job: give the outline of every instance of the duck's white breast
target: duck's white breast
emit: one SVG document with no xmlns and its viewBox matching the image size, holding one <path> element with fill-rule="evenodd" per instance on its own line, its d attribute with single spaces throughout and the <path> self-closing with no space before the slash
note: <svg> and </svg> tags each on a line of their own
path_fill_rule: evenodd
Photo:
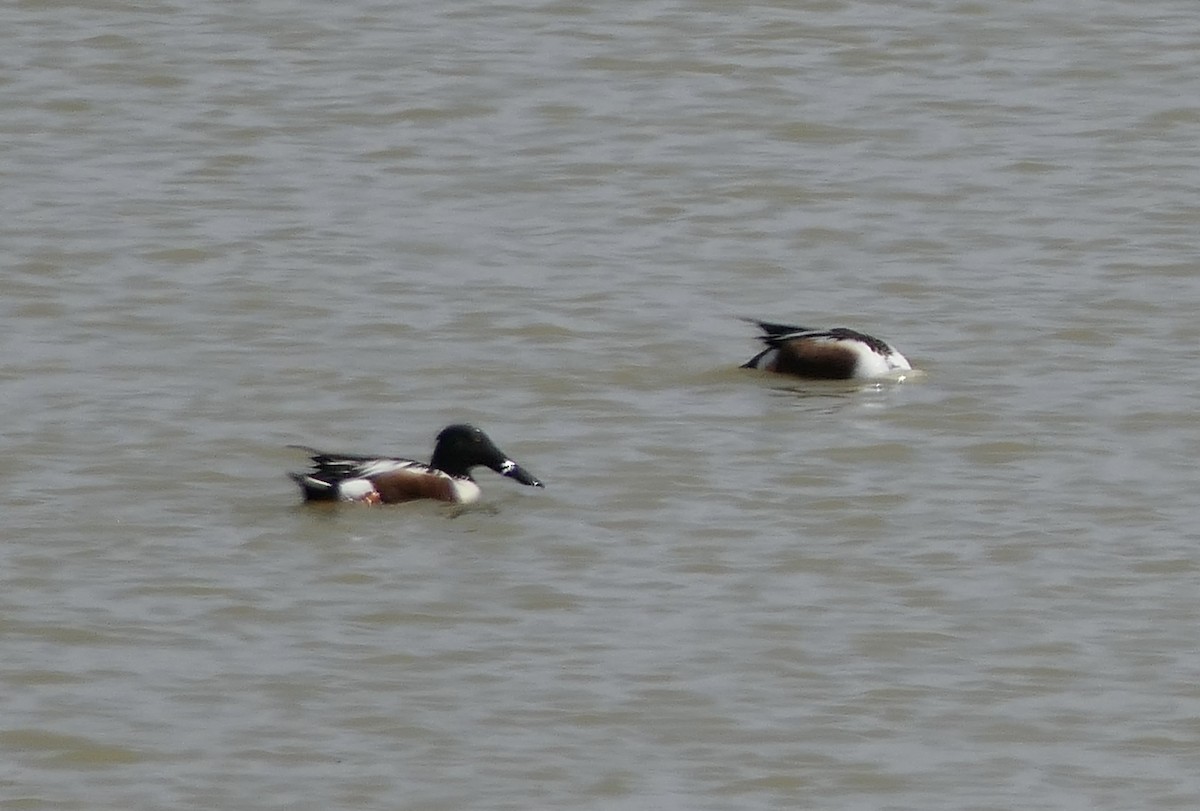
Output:
<svg viewBox="0 0 1200 811">
<path fill-rule="evenodd" d="M 855 377 L 863 378 L 881 376 L 897 370 L 908 370 L 912 368 L 906 358 L 900 353 L 892 349 L 882 354 L 876 351 L 861 341 L 841 341 L 840 344 L 853 351 L 857 357 L 857 361 L 855 369 Z"/>
<path fill-rule="evenodd" d="M 467 504 L 476 502 L 480 498 L 481 490 L 475 482 L 470 480 L 457 478 L 453 480 L 456 502 Z"/>
</svg>

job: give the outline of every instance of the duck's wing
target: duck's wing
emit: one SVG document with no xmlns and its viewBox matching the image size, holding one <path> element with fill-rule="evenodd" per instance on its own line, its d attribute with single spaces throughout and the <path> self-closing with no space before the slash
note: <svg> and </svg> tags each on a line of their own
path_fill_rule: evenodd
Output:
<svg viewBox="0 0 1200 811">
<path fill-rule="evenodd" d="M 289 445 L 288 447 L 302 450 L 309 455 L 314 468 L 314 474 L 319 478 L 333 480 L 357 478 L 368 478 L 395 471 L 413 469 L 426 472 L 429 466 L 415 460 L 397 457 L 393 457 L 325 452 L 308 446 L 298 445 Z"/>
</svg>

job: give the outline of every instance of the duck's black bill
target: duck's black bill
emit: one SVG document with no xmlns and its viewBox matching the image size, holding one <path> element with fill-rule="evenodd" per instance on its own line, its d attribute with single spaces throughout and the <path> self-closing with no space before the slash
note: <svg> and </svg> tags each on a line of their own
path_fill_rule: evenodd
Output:
<svg viewBox="0 0 1200 811">
<path fill-rule="evenodd" d="M 497 472 L 506 477 L 511 478 L 524 485 L 536 487 L 544 487 L 542 482 L 516 463 L 509 459 L 506 459 L 495 468 Z"/>
</svg>

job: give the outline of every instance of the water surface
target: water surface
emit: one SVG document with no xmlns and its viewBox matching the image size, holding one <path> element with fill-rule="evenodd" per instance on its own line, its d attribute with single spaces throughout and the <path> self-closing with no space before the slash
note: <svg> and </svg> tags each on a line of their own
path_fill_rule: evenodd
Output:
<svg viewBox="0 0 1200 811">
<path fill-rule="evenodd" d="M 1200 22 L 1185 2 L 984 5 L 966 2 L 743 4 L 668 0 L 629 5 L 513 4 L 11 4 L 1 11 L 0 143 L 5 466 L 0 470 L 1 800 L 21 809 L 816 809 L 1194 808 L 1200 803 L 1195 419 L 1197 127 Z M 288 443 L 425 457 L 443 424 L 475 421 L 548 485 L 537 492 L 481 471 L 478 508 L 304 509 L 284 472 L 304 464 Z M 736 369 L 756 348 L 743 316 L 865 329 L 893 341 L 925 373 L 897 385 L 804 384 Z"/>
</svg>

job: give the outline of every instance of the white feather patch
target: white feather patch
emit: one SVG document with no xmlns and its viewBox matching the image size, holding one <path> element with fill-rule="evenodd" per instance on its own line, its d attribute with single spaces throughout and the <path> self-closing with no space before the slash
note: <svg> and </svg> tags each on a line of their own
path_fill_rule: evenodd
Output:
<svg viewBox="0 0 1200 811">
<path fill-rule="evenodd" d="M 840 340 L 835 342 L 854 352 L 858 359 L 855 370 L 855 378 L 867 378 L 881 376 L 896 370 L 908 370 L 912 368 L 904 356 L 892 349 L 885 354 L 881 354 L 859 340 Z"/>
<path fill-rule="evenodd" d="M 456 500 L 459 503 L 467 504 L 476 502 L 480 498 L 481 490 L 475 482 L 467 479 L 456 479 L 453 480 Z"/>
<path fill-rule="evenodd" d="M 374 485 L 369 480 L 361 478 L 343 480 L 339 483 L 338 490 L 339 498 L 343 501 L 348 501 L 352 502 L 361 501 L 376 492 Z"/>
<path fill-rule="evenodd" d="M 753 368 L 761 370 L 769 369 L 779 356 L 779 349 L 772 348 L 761 354 L 761 357 L 758 357 Z"/>
<path fill-rule="evenodd" d="M 362 463 L 354 472 L 360 477 L 367 478 L 396 471 L 416 467 L 427 467 L 421 463 L 409 460 L 385 458 Z"/>
</svg>

